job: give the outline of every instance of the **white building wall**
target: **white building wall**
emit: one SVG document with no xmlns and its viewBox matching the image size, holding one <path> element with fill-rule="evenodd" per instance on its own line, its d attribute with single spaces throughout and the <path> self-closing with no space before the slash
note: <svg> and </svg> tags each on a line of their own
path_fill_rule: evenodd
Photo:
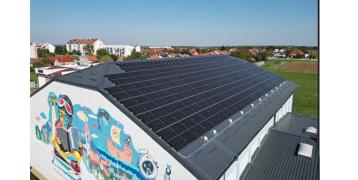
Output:
<svg viewBox="0 0 358 180">
<path fill-rule="evenodd" d="M 109 53 L 121 56 L 126 56 L 126 57 L 131 55 L 131 54 L 134 49 L 138 52 L 140 52 L 140 46 L 123 45 L 104 45 L 104 47 L 103 48 L 107 50 Z"/>
<path fill-rule="evenodd" d="M 257 149 L 257 148 L 261 146 L 262 141 L 268 133 L 270 128 L 274 126 L 274 122 L 278 122 L 285 114 L 292 111 L 293 95 L 290 96 L 290 97 L 275 114 L 275 118 L 274 115 L 253 139 L 249 144 L 241 153 L 238 157 L 238 159 L 234 162 L 220 179 L 223 180 L 229 180 L 227 179 L 234 180 L 239 180 L 242 173 L 245 169 L 248 164 L 252 161 L 252 157 Z"/>
<path fill-rule="evenodd" d="M 34 126 L 43 127 L 50 118 L 50 113 L 56 111 L 56 105 L 52 105 L 49 95 L 52 91 L 57 97 L 61 94 L 69 97 L 73 106 L 80 105 L 84 112 L 88 109 L 96 113 L 99 108 L 105 109 L 109 113 L 112 118 L 117 120 L 117 124 L 123 125 L 123 129 L 119 131 L 131 135 L 131 141 L 135 150 L 146 149 L 153 160 L 157 161 L 159 168 L 155 179 L 167 179 L 166 168 L 170 166 L 171 172 L 170 179 L 186 179 L 184 180 L 196 179 L 192 174 L 165 150 L 123 113 L 98 92 L 61 83 L 53 82 L 31 97 L 30 106 L 30 163 L 32 167 L 40 171 L 47 179 L 63 179 L 62 173 L 59 173 L 52 162 L 54 148 L 51 143 L 47 144 L 37 138 L 35 128 Z M 94 179 L 99 178 L 97 174 L 90 173 L 87 169 L 84 161 L 85 157 L 84 156 L 80 162 L 81 171 L 80 175 L 82 179 Z M 73 118 L 79 118 L 79 109 L 73 109 Z M 91 138 L 106 138 L 104 137 L 96 137 L 91 134 Z M 95 125 L 92 124 L 88 124 L 91 128 Z M 109 128 L 104 126 L 101 128 Z M 84 145 L 86 150 L 87 145 Z M 90 118 L 89 114 L 87 117 Z"/>
<path fill-rule="evenodd" d="M 248 164 L 252 161 L 252 157 L 259 146 L 261 146 L 261 143 L 263 139 L 267 134 L 270 127 L 274 125 L 274 117 L 271 117 L 271 118 L 266 124 L 260 131 L 253 139 L 249 144 L 241 153 L 238 157 L 238 158 L 229 168 L 221 179 L 229 180 L 239 180 L 242 173 L 245 169 Z"/>
<path fill-rule="evenodd" d="M 82 54 L 88 53 L 85 50 L 85 48 L 86 44 L 66 44 L 66 50 L 70 52 L 74 51 L 74 50 L 78 51 Z M 104 48 L 104 45 L 102 41 L 100 40 L 98 40 L 93 43 L 93 48 L 94 52 L 92 53 L 96 54 L 97 50 L 100 49 Z"/>
<path fill-rule="evenodd" d="M 43 76 L 38 76 L 38 87 L 40 87 L 47 83 L 47 78 Z"/>
<path fill-rule="evenodd" d="M 32 44 L 30 44 L 30 58 L 38 58 L 37 53 L 37 51 L 34 43 Z"/>
</svg>

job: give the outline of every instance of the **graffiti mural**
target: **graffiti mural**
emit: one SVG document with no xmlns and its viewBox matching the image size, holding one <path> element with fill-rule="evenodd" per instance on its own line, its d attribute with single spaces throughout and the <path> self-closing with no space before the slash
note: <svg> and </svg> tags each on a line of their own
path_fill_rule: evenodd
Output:
<svg viewBox="0 0 358 180">
<path fill-rule="evenodd" d="M 69 179 L 81 179 L 81 172 L 85 171 L 89 172 L 98 179 L 156 179 L 159 166 L 146 149 L 136 149 L 130 135 L 125 133 L 125 127 L 119 121 L 115 119 L 104 109 L 100 108 L 95 111 L 79 104 L 73 104 L 68 96 L 64 95 L 57 95 L 54 93 L 49 93 L 48 98 L 49 109 L 47 113 L 43 112 L 36 116 L 35 121 L 42 122 L 35 126 L 36 138 L 43 143 L 53 146 L 53 156 L 52 163 L 56 171 L 63 176 Z M 164 179 L 170 179 L 171 170 L 169 164 L 166 167 Z"/>
</svg>

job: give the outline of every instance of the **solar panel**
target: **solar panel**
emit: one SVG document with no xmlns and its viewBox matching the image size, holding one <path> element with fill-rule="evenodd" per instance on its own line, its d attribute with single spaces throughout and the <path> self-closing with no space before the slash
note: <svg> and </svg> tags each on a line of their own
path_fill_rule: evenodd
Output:
<svg viewBox="0 0 358 180">
<path fill-rule="evenodd" d="M 252 64 L 225 56 L 209 56 L 184 59 L 170 60 L 123 62 L 116 63 L 125 73 L 107 75 L 107 78 L 116 85 L 112 87 L 106 88 L 109 93 L 124 105 L 127 109 L 131 111 L 159 136 L 175 149 L 179 150 L 213 128 L 217 125 L 245 107 L 283 81 L 283 79 Z"/>
</svg>

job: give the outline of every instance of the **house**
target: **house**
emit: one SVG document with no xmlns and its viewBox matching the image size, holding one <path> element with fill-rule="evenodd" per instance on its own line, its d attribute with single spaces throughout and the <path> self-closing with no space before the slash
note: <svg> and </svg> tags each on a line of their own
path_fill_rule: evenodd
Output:
<svg viewBox="0 0 358 180">
<path fill-rule="evenodd" d="M 292 110 L 293 96 L 297 85 L 259 67 L 236 58 L 222 55 L 196 56 L 171 59 L 167 58 L 154 61 L 140 60 L 112 62 L 102 63 L 96 66 L 57 77 L 31 96 L 30 105 L 30 165 L 48 179 L 59 179 L 64 177 L 74 179 L 89 179 L 93 178 L 106 179 L 114 178 L 143 179 L 183 179 L 187 180 L 198 179 L 239 179 L 244 173 L 245 169 L 250 167 L 256 151 L 265 145 L 264 140 L 273 128 L 286 121 L 281 120 Z M 314 171 L 304 166 L 300 166 L 299 171 Z M 284 147 L 289 142 L 278 139 Z M 295 146 L 302 141 L 295 141 Z M 52 137 L 50 142 L 46 136 Z"/>
<path fill-rule="evenodd" d="M 136 52 L 140 52 L 141 51 L 141 47 L 139 46 L 122 45 L 104 45 L 104 49 L 105 49 L 111 54 L 113 54 L 119 56 L 126 56 L 124 57 L 130 56 L 134 49 Z"/>
<path fill-rule="evenodd" d="M 44 85 L 56 76 L 60 76 L 67 73 L 75 71 L 75 69 L 73 68 L 58 66 L 52 66 L 48 67 L 43 67 L 35 68 L 35 73 L 37 74 L 38 80 L 38 87 L 42 87 Z"/>
<path fill-rule="evenodd" d="M 80 52 L 82 55 L 91 54 L 96 54 L 97 50 L 105 47 L 102 41 L 98 39 L 70 39 L 66 44 L 66 50 L 69 52 L 75 51 L 75 50 Z"/>
<path fill-rule="evenodd" d="M 85 61 L 80 59 L 77 63 L 73 63 L 58 65 L 51 66 L 45 67 L 41 67 L 35 68 L 35 72 L 38 78 L 38 85 L 36 86 L 40 87 L 44 85 L 55 77 L 64 75 L 75 71 L 85 69 L 94 66 L 98 65 L 100 63 L 92 63 L 94 62 L 85 63 L 83 62 Z"/>
<path fill-rule="evenodd" d="M 286 50 L 284 49 L 275 49 L 272 54 L 273 57 L 276 58 L 285 58 L 286 56 Z"/>
<path fill-rule="evenodd" d="M 97 61 L 97 57 L 93 55 L 89 55 L 87 56 L 79 56 L 79 61 L 78 59 L 77 63 L 82 66 L 86 66 L 90 65 L 90 64 L 95 62 Z"/>
<path fill-rule="evenodd" d="M 296 49 L 291 50 L 288 55 L 289 58 L 303 58 L 305 54 L 305 53 L 300 50 L 295 48 Z"/>
<path fill-rule="evenodd" d="M 53 44 L 47 43 L 35 43 L 36 50 L 39 49 L 47 49 L 50 53 L 54 53 L 55 52 L 55 48 L 56 48 Z"/>
<path fill-rule="evenodd" d="M 67 64 L 73 64 L 74 62 L 74 58 L 70 56 L 57 56 L 53 57 L 50 57 L 50 59 L 55 66 L 59 66 Z"/>
</svg>

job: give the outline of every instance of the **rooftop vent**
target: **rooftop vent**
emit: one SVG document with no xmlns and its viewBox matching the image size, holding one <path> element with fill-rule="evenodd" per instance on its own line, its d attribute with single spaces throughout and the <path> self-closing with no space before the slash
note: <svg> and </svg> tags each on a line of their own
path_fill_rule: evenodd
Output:
<svg viewBox="0 0 358 180">
<path fill-rule="evenodd" d="M 307 157 L 310 158 L 312 157 L 312 154 L 313 146 L 309 144 L 305 143 L 300 143 L 299 146 L 297 154 L 301 156 Z"/>
<path fill-rule="evenodd" d="M 231 118 L 230 117 L 229 121 L 231 124 L 233 122 Z"/>
<path fill-rule="evenodd" d="M 310 126 L 309 128 L 308 126 L 305 130 L 305 132 L 316 134 L 317 134 L 317 129 L 315 127 Z"/>
</svg>

